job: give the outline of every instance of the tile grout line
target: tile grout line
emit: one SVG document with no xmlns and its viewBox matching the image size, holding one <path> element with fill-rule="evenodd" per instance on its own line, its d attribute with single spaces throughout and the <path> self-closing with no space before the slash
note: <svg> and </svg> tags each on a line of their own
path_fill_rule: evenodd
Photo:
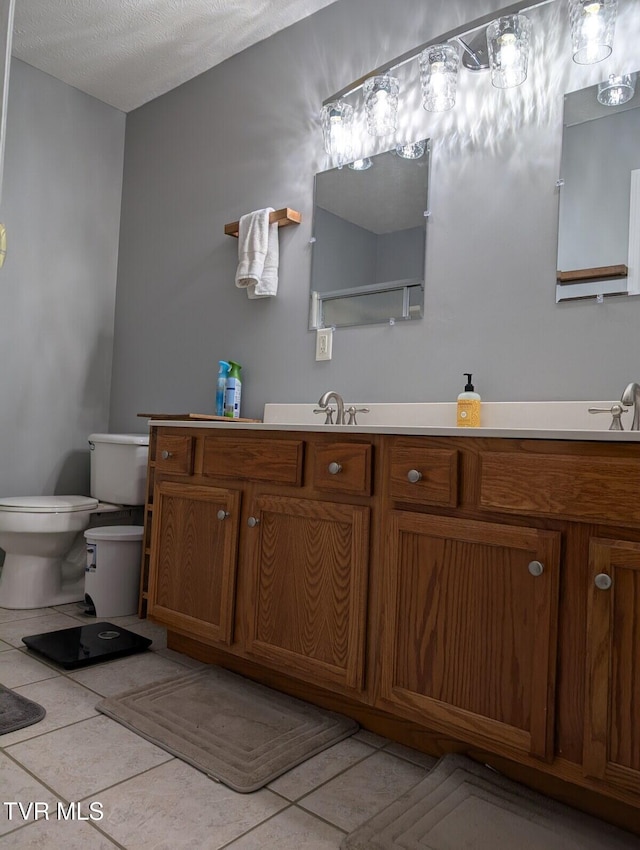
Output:
<svg viewBox="0 0 640 850">
<path fill-rule="evenodd" d="M 296 810 L 312 820 L 326 825 L 344 835 L 348 834 L 348 831 L 319 814 L 308 809 L 301 805 L 308 797 L 357 766 L 364 763 L 377 753 L 383 752 L 392 758 L 422 769 L 427 773 L 429 769 L 417 761 L 412 759 L 405 754 L 389 752 L 387 748 L 393 745 L 393 741 L 383 739 L 381 745 L 354 737 L 354 740 L 368 748 L 369 752 L 344 767 L 336 773 L 323 781 L 296 800 L 291 800 L 279 792 L 272 789 L 267 785 L 263 787 L 285 804 L 282 808 L 225 844 L 220 846 L 219 850 L 230 847 L 237 841 L 254 832 L 265 824 L 287 811 Z M 98 699 L 106 699 L 109 695 L 101 694 L 82 682 L 72 677 L 73 671 L 61 670 L 55 667 L 31 653 L 27 647 L 17 647 L 7 644 L 7 649 L 17 649 L 52 670 L 53 675 L 46 678 L 22 684 L 18 688 L 24 688 L 30 685 L 53 680 L 57 678 L 64 677 L 90 693 L 96 695 Z M 66 800 L 45 782 L 19 762 L 8 750 L 25 742 L 19 741 L 5 747 L 0 747 L 0 751 L 4 752 L 12 763 L 36 780 L 38 784 L 53 794 L 56 799 Z M 173 755 L 167 753 L 168 757 L 166 761 L 162 762 L 158 765 L 154 765 L 132 776 L 120 780 L 95 793 L 99 794 L 104 793 L 141 777 L 160 767 L 177 760 Z M 56 731 L 62 730 L 102 715 L 99 711 L 89 717 L 65 724 L 49 731 L 25 740 L 30 741 Z M 119 843 L 95 822 L 91 821 L 90 825 L 102 836 L 109 841 L 116 847 L 127 850 L 126 846 Z M 77 622 L 88 622 L 85 618 L 75 618 L 65 612 L 56 611 L 73 621 L 74 626 Z M 186 663 L 179 658 L 171 658 L 178 664 L 188 670 L 192 668 Z M 105 662 L 109 666 L 122 659 L 113 659 L 113 662 Z M 26 823 L 15 829 L 20 829 L 31 824 Z M 157 650 L 148 650 L 159 654 L 162 646 Z M 33 618 L 22 618 L 26 622 Z M 135 623 L 122 625 L 124 628 Z M 0 623 L 0 634 L 1 632 L 3 623 Z M 44 616 L 40 614 L 36 616 Z"/>
</svg>

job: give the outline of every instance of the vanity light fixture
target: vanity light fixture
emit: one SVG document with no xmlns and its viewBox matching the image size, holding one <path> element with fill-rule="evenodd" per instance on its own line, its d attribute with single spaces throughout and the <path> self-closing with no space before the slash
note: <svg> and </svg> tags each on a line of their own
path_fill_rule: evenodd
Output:
<svg viewBox="0 0 640 850">
<path fill-rule="evenodd" d="M 505 89 L 517 86 L 523 83 L 527 76 L 530 35 L 531 28 L 529 19 L 525 15 L 518 14 L 501 17 L 490 23 L 486 32 L 492 83 L 495 87 Z"/>
<path fill-rule="evenodd" d="M 396 131 L 397 125 L 397 118 L 399 87 L 398 79 L 388 74 L 371 76 L 364 82 L 363 89 L 367 119 L 367 126 L 369 134 L 375 136 L 384 136 Z"/>
<path fill-rule="evenodd" d="M 618 106 L 626 103 L 633 98 L 635 91 L 636 74 L 632 74 L 618 75 L 610 74 L 607 80 L 598 84 L 597 97 L 598 102 L 605 106 Z"/>
<path fill-rule="evenodd" d="M 352 157 L 352 140 L 353 106 L 342 100 L 337 100 L 326 104 L 322 107 L 321 120 L 325 146 L 325 150 L 335 161 L 339 169 Z"/>
<path fill-rule="evenodd" d="M 452 43 L 434 45 L 424 50 L 419 56 L 420 75 L 422 94 L 422 102 L 425 110 L 433 112 L 443 112 L 451 109 L 455 105 L 459 60 L 458 50 Z"/>
<path fill-rule="evenodd" d="M 417 141 L 419 142 L 399 144 L 395 148 L 397 155 L 405 159 L 413 160 L 421 158 L 425 151 L 425 141 Z"/>
<path fill-rule="evenodd" d="M 365 158 L 358 159 L 350 163 L 349 163 L 348 167 L 353 170 L 358 171 L 363 171 L 367 170 L 372 167 L 373 164 L 371 159 L 368 157 L 363 157 Z"/>
<path fill-rule="evenodd" d="M 431 113 L 449 110 L 455 105 L 460 65 L 475 73 L 491 68 L 491 79 L 494 87 L 504 89 L 518 86 L 526 80 L 532 26 L 529 19 L 523 13 L 558 0 L 520 0 L 453 29 L 391 60 L 352 83 L 326 100 L 322 110 L 322 124 L 327 152 L 339 167 L 350 160 L 351 123 L 354 113 L 342 99 L 362 90 L 366 112 L 368 134 L 378 137 L 390 134 L 397 130 L 400 87 L 398 78 L 392 75 L 395 70 L 417 59 L 419 66 L 423 108 Z M 607 57 L 612 51 L 618 0 L 567 0 L 571 30 L 573 60 L 580 64 L 597 62 Z M 459 47 L 463 50 L 460 60 Z"/>
<path fill-rule="evenodd" d="M 571 27 L 573 54 L 573 60 L 579 64 L 592 64 L 601 61 L 612 53 L 617 9 L 617 0 L 569 0 L 569 10 Z"/>
</svg>

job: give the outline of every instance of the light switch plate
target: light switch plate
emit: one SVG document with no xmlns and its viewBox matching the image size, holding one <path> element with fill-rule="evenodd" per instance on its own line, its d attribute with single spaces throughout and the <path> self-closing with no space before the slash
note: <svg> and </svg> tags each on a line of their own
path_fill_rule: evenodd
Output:
<svg viewBox="0 0 640 850">
<path fill-rule="evenodd" d="M 333 328 L 321 328 L 317 330 L 316 343 L 316 361 L 322 361 L 331 360 L 332 356 L 332 346 Z"/>
</svg>

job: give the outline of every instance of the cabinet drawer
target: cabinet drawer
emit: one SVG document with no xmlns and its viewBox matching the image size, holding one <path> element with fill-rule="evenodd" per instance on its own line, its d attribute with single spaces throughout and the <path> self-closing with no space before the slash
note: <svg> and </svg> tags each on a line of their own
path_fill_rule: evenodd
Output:
<svg viewBox="0 0 640 850">
<path fill-rule="evenodd" d="M 391 449 L 390 478 L 390 494 L 393 498 L 404 501 L 452 507 L 456 506 L 458 501 L 458 451 L 454 449 L 441 449 L 424 447 L 417 443 L 407 443 L 398 441 Z"/>
<path fill-rule="evenodd" d="M 640 458 L 624 458 L 601 455 L 580 456 L 535 454 L 529 455 L 507 452 L 484 452 L 479 456 L 481 461 L 479 502 L 481 507 L 504 511 L 551 516 L 555 515 L 579 520 L 612 521 L 628 524 L 640 522 Z"/>
<path fill-rule="evenodd" d="M 304 443 L 300 440 L 241 439 L 224 436 L 213 436 L 204 438 L 203 459 L 203 474 L 214 477 L 231 478 L 239 480 L 267 481 L 300 486 L 302 479 L 302 470 Z"/>
<path fill-rule="evenodd" d="M 367 496 L 371 494 L 372 445 L 368 444 L 344 443 L 333 443 L 329 445 L 315 445 L 311 447 L 313 486 L 318 489 Z"/>
<path fill-rule="evenodd" d="M 156 449 L 156 468 L 161 471 L 189 475 L 193 473 L 194 453 L 194 438 L 190 436 L 165 435 L 159 434 L 157 438 Z"/>
</svg>

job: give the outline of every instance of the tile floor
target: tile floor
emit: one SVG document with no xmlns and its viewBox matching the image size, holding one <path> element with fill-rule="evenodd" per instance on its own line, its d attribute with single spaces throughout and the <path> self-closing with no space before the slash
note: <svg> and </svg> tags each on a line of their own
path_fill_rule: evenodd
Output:
<svg viewBox="0 0 640 850">
<path fill-rule="evenodd" d="M 237 794 L 94 710 L 99 699 L 201 665 L 196 661 L 167 649 L 164 629 L 134 616 L 110 620 L 153 639 L 152 651 L 68 673 L 31 655 L 21 642 L 22 636 L 68 627 L 90 620 L 76 604 L 49 609 L 16 612 L 0 608 L 0 682 L 44 706 L 48 712 L 41 722 L 0 737 L 0 849 L 23 850 L 110 850 L 114 848 L 168 850 L 220 850 L 336 850 L 347 833 L 387 805 L 401 793 L 418 783 L 435 760 L 362 730 L 251 794 Z M 57 803 L 80 818 L 56 818 Z M 41 803 L 37 819 L 27 803 Z"/>
</svg>

